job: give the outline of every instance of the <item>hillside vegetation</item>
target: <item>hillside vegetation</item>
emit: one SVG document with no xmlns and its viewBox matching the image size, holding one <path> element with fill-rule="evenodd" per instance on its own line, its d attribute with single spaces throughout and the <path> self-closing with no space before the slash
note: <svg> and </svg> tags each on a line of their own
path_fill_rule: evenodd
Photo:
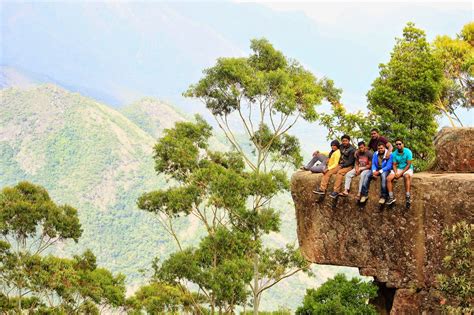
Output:
<svg viewBox="0 0 474 315">
<path fill-rule="evenodd" d="M 166 180 L 155 173 L 151 150 L 163 130 L 186 118 L 167 104 L 147 97 L 118 111 L 95 101 L 51 84 L 23 88 L 13 87 L 0 90 L 0 187 L 14 185 L 21 180 L 27 180 L 45 187 L 57 203 L 67 203 L 77 207 L 84 232 L 78 244 L 71 242 L 64 243 L 55 249 L 56 254 L 67 256 L 82 252 L 88 248 L 96 254 L 98 263 L 115 273 L 120 272 L 126 275 L 130 291 L 145 279 L 142 271 L 150 271 L 152 258 L 164 258 L 176 249 L 153 215 L 137 209 L 136 200 L 143 192 L 164 187 Z M 300 302 L 307 287 L 323 281 L 337 272 L 348 268 L 321 266 L 314 268 L 316 279 L 310 279 L 303 275 L 299 275 L 273 288 L 262 304 L 263 309 L 275 309 L 281 304 L 295 309 Z M 266 242 L 277 245 L 296 241 L 294 211 L 290 196 L 282 195 L 275 200 L 281 209 L 286 209 L 282 214 L 282 233 L 268 235 Z M 190 242 L 197 242 L 196 235 L 200 234 L 193 219 L 182 219 L 178 227 L 182 236 Z M 221 150 L 226 148 L 220 135 L 210 139 L 212 147 Z"/>
</svg>

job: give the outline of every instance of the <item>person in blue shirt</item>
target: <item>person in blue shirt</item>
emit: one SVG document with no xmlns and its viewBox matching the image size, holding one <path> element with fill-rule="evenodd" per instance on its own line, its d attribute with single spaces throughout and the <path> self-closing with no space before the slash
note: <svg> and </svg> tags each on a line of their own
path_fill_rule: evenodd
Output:
<svg viewBox="0 0 474 315">
<path fill-rule="evenodd" d="M 389 174 L 392 169 L 392 154 L 387 158 L 385 155 L 387 149 L 383 142 L 379 142 L 377 146 L 377 152 L 373 156 L 372 160 L 371 173 L 365 177 L 364 182 L 362 186 L 360 203 L 365 203 L 368 198 L 369 187 L 371 182 L 372 178 L 381 178 L 381 193 L 379 203 L 384 204 L 388 196 L 387 185 L 387 178 Z"/>
<path fill-rule="evenodd" d="M 413 158 L 412 151 L 409 149 L 404 147 L 404 142 L 400 139 L 396 139 L 395 143 L 396 149 L 392 152 L 393 160 L 393 169 L 387 179 L 387 187 L 389 194 L 389 198 L 386 204 L 393 204 L 396 200 L 393 193 L 393 180 L 403 177 L 405 186 L 406 198 L 406 207 L 409 208 L 411 203 L 410 188 L 411 183 L 411 179 L 413 175 L 413 167 L 412 162 Z"/>
</svg>

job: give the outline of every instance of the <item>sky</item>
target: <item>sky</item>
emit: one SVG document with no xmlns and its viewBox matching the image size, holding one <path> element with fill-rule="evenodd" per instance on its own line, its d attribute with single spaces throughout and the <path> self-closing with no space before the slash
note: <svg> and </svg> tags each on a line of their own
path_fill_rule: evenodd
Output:
<svg viewBox="0 0 474 315">
<path fill-rule="evenodd" d="M 382 1 L 360 2 L 323 1 L 311 2 L 260 2 L 238 1 L 207 2 L 195 1 L 182 2 L 144 1 L 81 1 L 33 2 L 3 1 L 1 7 L 1 65 L 40 82 L 50 81 L 115 107 L 126 105 L 144 96 L 153 96 L 170 102 L 188 113 L 206 112 L 201 103 L 183 98 L 182 93 L 202 76 L 202 70 L 213 65 L 217 57 L 244 56 L 250 53 L 250 39 L 264 37 L 287 56 L 296 59 L 318 77 L 326 76 L 334 80 L 336 85 L 343 89 L 342 102 L 351 110 L 366 110 L 366 94 L 378 73 L 378 65 L 389 60 L 391 51 L 405 24 L 410 21 L 425 31 L 430 41 L 437 35 L 455 36 L 465 24 L 473 20 L 471 2 L 443 2 L 415 1 L 393 2 Z M 325 144 L 324 130 L 313 124 L 301 124 L 295 132 L 300 138 L 306 151 Z M 464 123 L 474 125 L 472 113 L 463 112 Z"/>
</svg>

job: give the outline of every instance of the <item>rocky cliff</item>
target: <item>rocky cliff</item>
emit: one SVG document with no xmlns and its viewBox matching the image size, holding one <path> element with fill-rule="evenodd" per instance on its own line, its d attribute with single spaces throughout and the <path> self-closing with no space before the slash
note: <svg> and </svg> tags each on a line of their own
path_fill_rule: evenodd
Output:
<svg viewBox="0 0 474 315">
<path fill-rule="evenodd" d="M 393 206 L 379 206 L 378 201 L 380 186 L 379 180 L 371 185 L 368 202 L 363 206 L 358 205 L 353 195 L 336 199 L 316 195 L 311 191 L 319 185 L 322 175 L 303 171 L 296 172 L 292 178 L 292 195 L 296 206 L 297 230 L 300 247 L 307 258 L 314 263 L 345 266 L 358 267 L 362 275 L 373 276 L 380 289 L 378 300 L 374 302 L 382 314 L 400 314 L 437 313 L 440 303 L 434 291 L 436 275 L 442 271 L 441 263 L 444 256 L 444 247 L 441 232 L 444 228 L 463 219 L 474 224 L 474 171 L 464 165 L 473 165 L 471 151 L 459 152 L 469 161 L 463 164 L 463 169 L 471 173 L 441 173 L 427 172 L 414 174 L 412 185 L 412 207 L 406 210 L 404 203 L 404 185 L 402 180 L 395 184 L 394 193 L 398 200 Z M 442 131 L 453 139 L 457 131 Z M 357 187 L 359 178 L 355 177 L 352 184 L 353 191 Z M 474 136 L 474 128 L 469 128 L 470 139 Z M 438 165 L 443 158 L 438 153 Z"/>
</svg>

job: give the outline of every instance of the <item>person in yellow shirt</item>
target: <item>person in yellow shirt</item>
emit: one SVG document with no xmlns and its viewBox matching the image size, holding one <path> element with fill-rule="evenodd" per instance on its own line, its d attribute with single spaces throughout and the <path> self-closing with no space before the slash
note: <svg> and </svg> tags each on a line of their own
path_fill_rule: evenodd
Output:
<svg viewBox="0 0 474 315">
<path fill-rule="evenodd" d="M 331 152 L 323 152 L 315 151 L 311 160 L 307 165 L 302 167 L 303 171 L 304 170 L 310 171 L 314 173 L 323 173 L 329 170 L 331 170 L 337 167 L 341 154 L 339 149 L 340 145 L 339 140 L 335 140 L 331 142 Z"/>
</svg>

